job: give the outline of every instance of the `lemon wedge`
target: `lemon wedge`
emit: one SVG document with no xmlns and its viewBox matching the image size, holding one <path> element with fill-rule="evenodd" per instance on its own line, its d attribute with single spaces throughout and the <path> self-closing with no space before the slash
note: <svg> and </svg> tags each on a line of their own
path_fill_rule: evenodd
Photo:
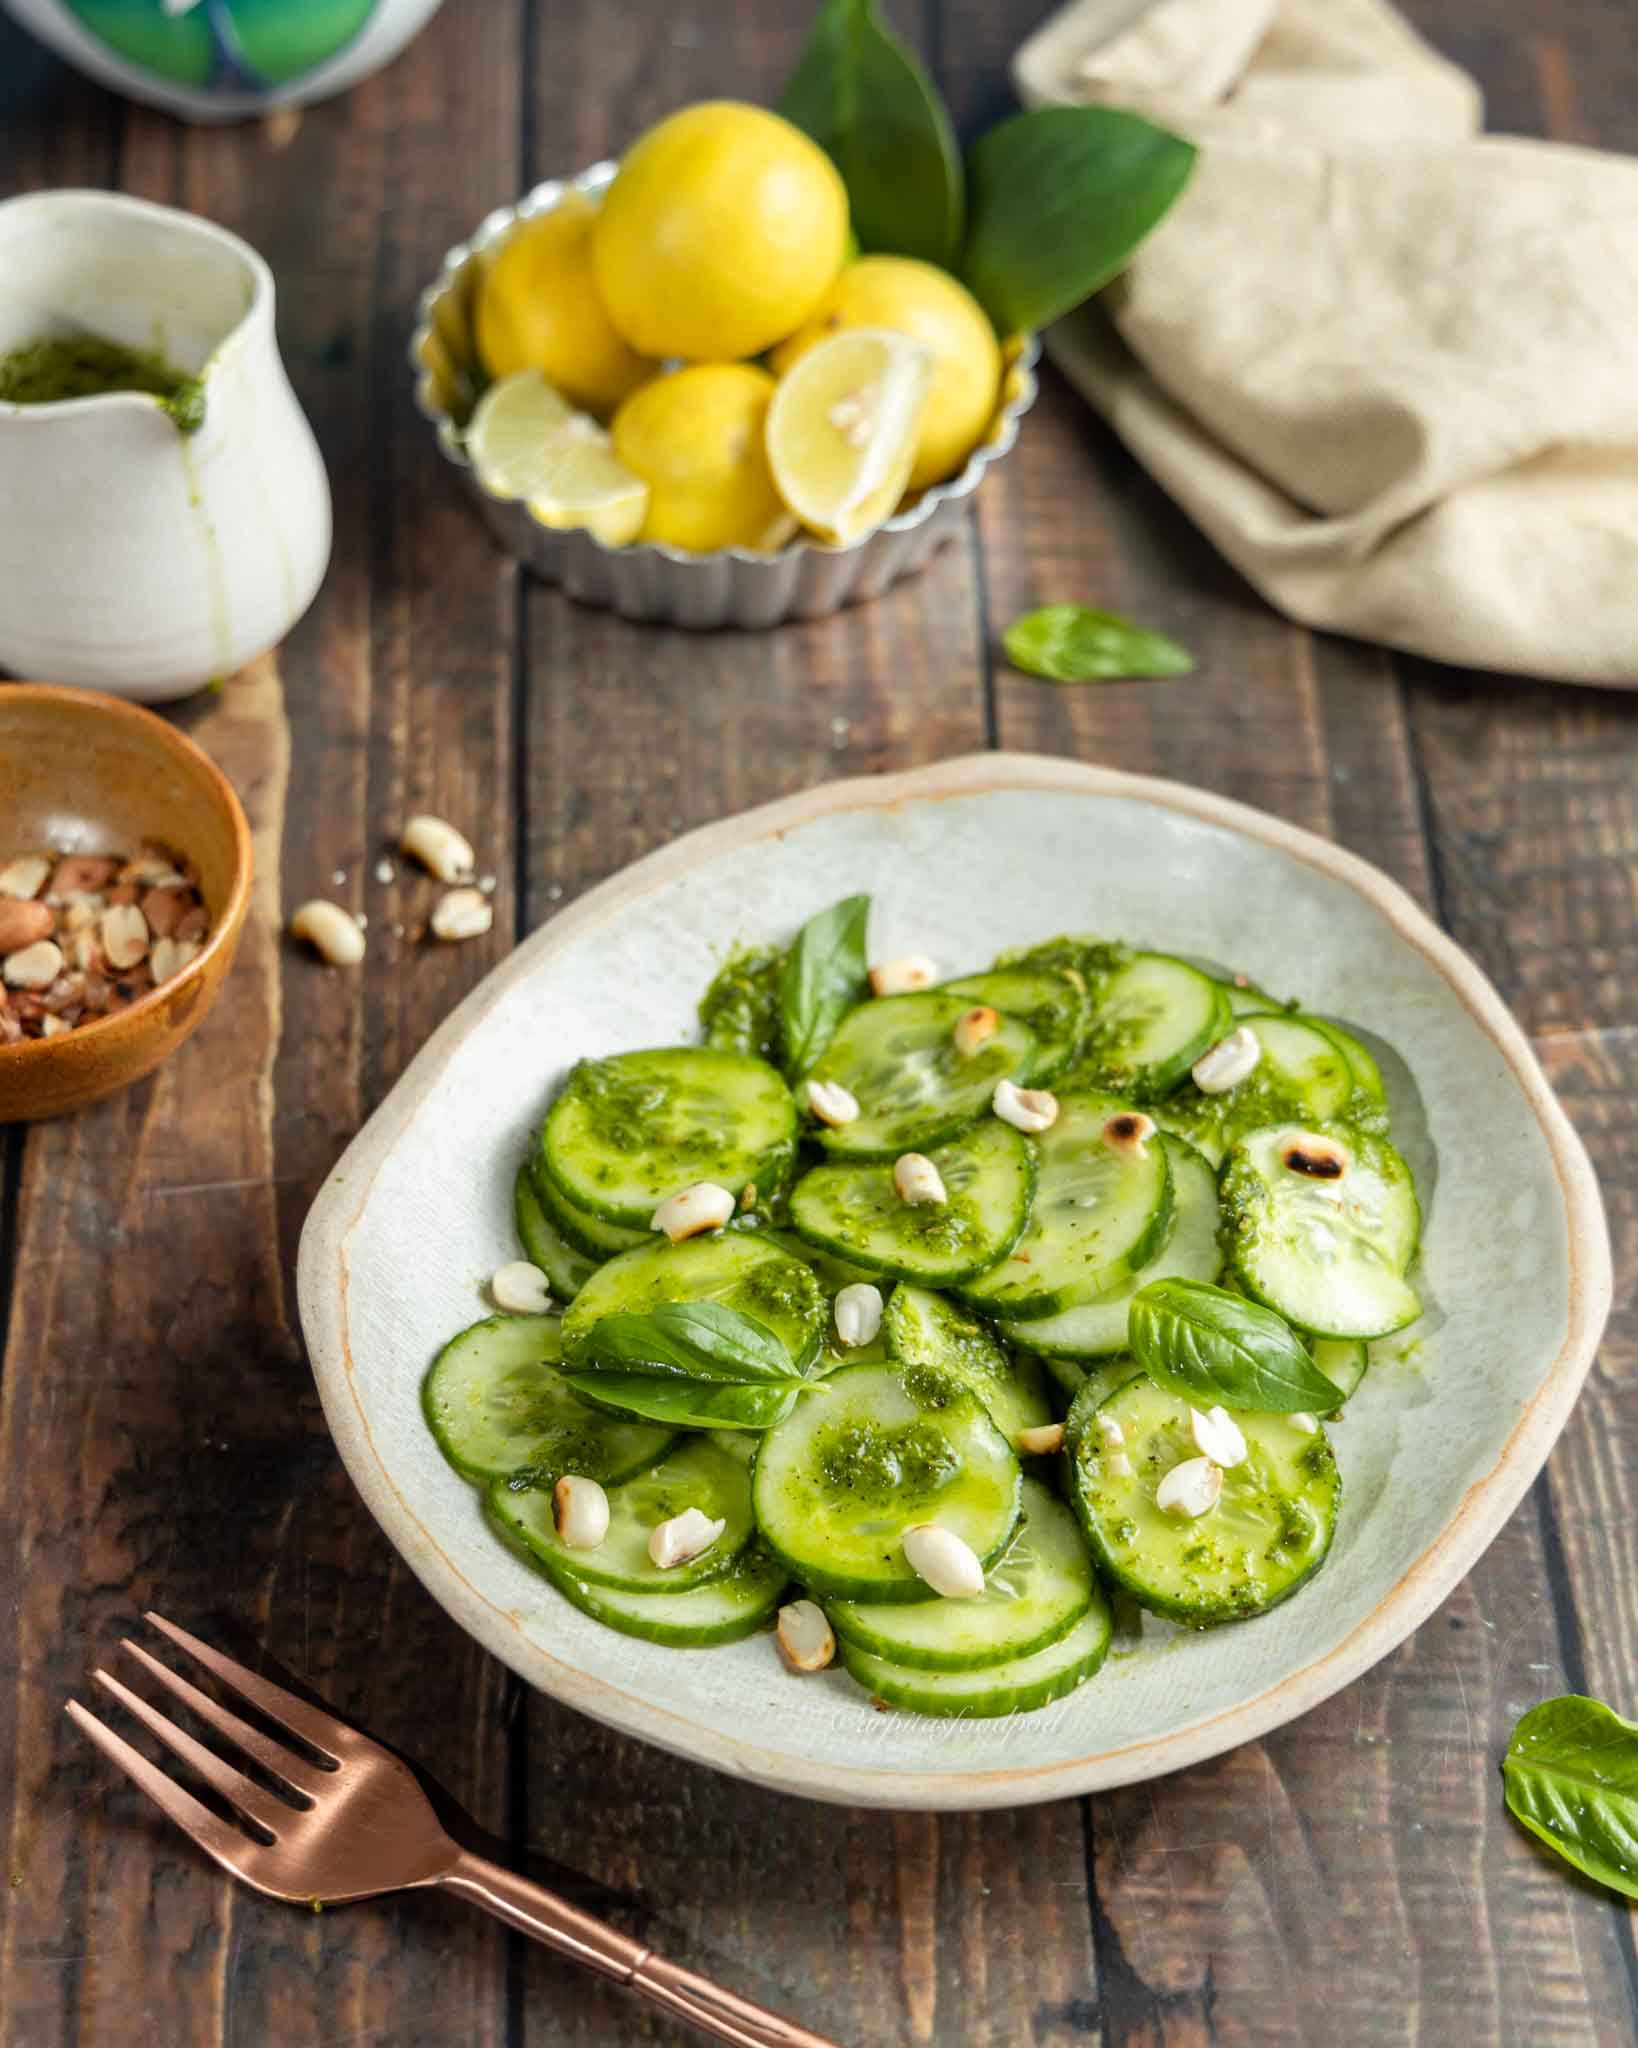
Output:
<svg viewBox="0 0 1638 2048">
<path fill-rule="evenodd" d="M 766 445 L 774 481 L 788 509 L 813 533 L 834 544 L 850 543 L 889 517 L 902 496 L 916 455 L 922 417 L 932 384 L 933 354 L 925 345 L 888 329 L 853 328 L 818 343 L 802 354 L 779 381 L 767 412 Z"/>
<path fill-rule="evenodd" d="M 623 546 L 636 539 L 645 519 L 649 495 L 647 485 L 613 455 L 609 434 L 587 415 L 576 411 L 537 371 L 525 370 L 504 378 L 484 394 L 467 429 L 464 443 L 479 479 L 496 496 L 525 501 L 534 518 L 556 530 L 583 529 L 608 546 Z"/>
</svg>

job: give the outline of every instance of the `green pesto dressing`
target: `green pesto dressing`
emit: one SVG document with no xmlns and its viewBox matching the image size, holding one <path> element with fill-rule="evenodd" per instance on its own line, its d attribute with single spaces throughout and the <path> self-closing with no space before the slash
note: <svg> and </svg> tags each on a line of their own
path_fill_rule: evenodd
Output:
<svg viewBox="0 0 1638 2048">
<path fill-rule="evenodd" d="M 196 432 L 204 420 L 206 399 L 202 381 L 179 370 L 159 354 L 135 350 L 91 335 L 43 339 L 0 357 L 0 403 L 28 406 L 123 392 L 151 395 L 184 436 Z"/>
<path fill-rule="evenodd" d="M 730 956 L 711 983 L 699 1005 L 698 1016 L 705 1042 L 712 1047 L 758 1056 L 777 1066 L 782 1063 L 782 1031 L 779 986 L 786 956 L 780 949 L 769 947 L 742 947 Z"/>
</svg>

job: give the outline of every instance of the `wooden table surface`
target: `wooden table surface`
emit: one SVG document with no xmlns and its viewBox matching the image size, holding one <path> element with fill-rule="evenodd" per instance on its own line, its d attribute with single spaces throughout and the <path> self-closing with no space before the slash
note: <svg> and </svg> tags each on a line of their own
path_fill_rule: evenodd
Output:
<svg viewBox="0 0 1638 2048">
<path fill-rule="evenodd" d="M 256 824 L 262 876 L 241 959 L 206 1028 L 156 1079 L 69 1122 L 0 1133 L 0 2043 L 523 2048 L 677 2040 L 646 2011 L 452 1902 L 412 1898 L 310 1917 L 233 1887 L 89 1752 L 60 1709 L 147 1605 L 269 1652 L 347 1713 L 424 1763 L 514 1858 L 668 1950 L 854 2044 L 1595 2044 L 1634 2039 L 1638 1978 L 1630 1913 L 1540 1854 L 1505 1817 L 1496 1766 L 1516 1714 L 1564 1689 L 1638 1708 L 1638 1412 L 1631 1394 L 1638 1215 L 1638 708 L 1630 697 L 1449 670 L 1294 628 L 1264 607 L 1055 377 L 967 530 L 922 577 L 863 610 L 766 636 L 696 637 L 623 625 L 521 578 L 480 531 L 413 413 L 403 352 L 416 294 L 451 241 L 537 178 L 608 154 L 676 103 L 725 91 L 770 98 L 790 65 L 807 9 L 665 0 L 453 0 L 399 62 L 340 102 L 265 125 L 194 131 L 106 96 L 0 25 L 0 190 L 104 184 L 196 210 L 246 235 L 274 266 L 284 355 L 327 455 L 337 503 L 336 557 L 317 605 L 280 653 L 178 716 L 233 774 Z M 1091 1800 L 949 1818 L 825 1809 L 734 1783 L 608 1732 L 526 1689 L 458 1633 L 385 1543 L 336 1460 L 302 1354 L 290 1272 L 302 1217 L 327 1168 L 449 1007 L 556 907 L 683 829 L 836 775 L 891 769 L 989 745 L 1042 750 L 1196 781 L 1333 836 L 1393 874 L 1477 956 L 1522 1019 L 1601 1170 L 1617 1248 L 1617 1315 L 1584 1397 L 1543 1477 L 1471 1576 L 1409 1642 L 1358 1684 L 1276 1735 L 1176 1777 Z M 1638 37 L 1630 0 L 1418 0 L 1415 15 L 1485 85 L 1493 126 L 1619 149 L 1638 142 Z M 1200 651 L 1194 680 L 1057 691 L 998 664 L 997 631 L 1032 603 L 1068 597 L 1134 613 Z M 376 883 L 373 865 L 405 815 L 424 808 L 463 823 L 500 879 L 494 932 L 457 948 L 394 937 L 412 892 Z M 1005 63 L 1041 0 L 899 0 L 968 131 L 1006 108 Z M 334 893 L 371 920 L 363 972 L 325 972 L 280 939 L 281 904 Z"/>
</svg>

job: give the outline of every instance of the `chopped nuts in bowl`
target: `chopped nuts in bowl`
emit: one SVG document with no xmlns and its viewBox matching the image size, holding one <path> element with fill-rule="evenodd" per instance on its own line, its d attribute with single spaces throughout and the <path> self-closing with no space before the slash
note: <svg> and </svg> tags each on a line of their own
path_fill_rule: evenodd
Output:
<svg viewBox="0 0 1638 2048">
<path fill-rule="evenodd" d="M 192 1032 L 211 1005 L 232 959 L 249 904 L 252 856 L 248 824 L 231 786 L 200 748 L 157 715 L 121 700 L 45 684 L 2 684 L 0 688 L 0 1117 L 0 1123 L 59 1115 L 114 1092 L 151 1071 Z"/>
</svg>

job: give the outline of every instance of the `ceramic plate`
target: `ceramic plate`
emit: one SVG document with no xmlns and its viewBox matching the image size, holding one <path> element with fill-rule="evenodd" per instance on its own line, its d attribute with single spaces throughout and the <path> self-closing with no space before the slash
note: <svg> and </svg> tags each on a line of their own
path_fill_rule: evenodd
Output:
<svg viewBox="0 0 1638 2048">
<path fill-rule="evenodd" d="M 300 1251 L 300 1310 L 329 1423 L 355 1483 L 408 1564 L 462 1626 L 534 1685 L 609 1724 L 731 1773 L 816 1798 L 914 1808 L 981 1808 L 1052 1798 L 1150 1777 L 1215 1754 L 1291 1719 L 1353 1679 L 1402 1641 L 1472 1565 L 1538 1471 L 1579 1390 L 1610 1304 L 1609 1242 L 1591 1169 L 1518 1028 L 1480 973 L 1391 882 L 1358 860 L 1269 816 L 1181 787 L 1053 760 L 989 754 L 898 777 L 837 783 L 692 834 L 598 888 L 525 942 L 437 1032 L 343 1158 L 311 1212 Z M 1411 1357 L 1376 1364 L 1335 1435 L 1346 1494 L 1331 1559 L 1309 1589 L 1265 1618 L 1205 1635 L 1158 1626 L 1065 1703 L 1009 1721 L 950 1723 L 879 1711 L 840 1670 L 798 1680 L 763 1635 L 728 1648 L 686 1653 L 627 1640 L 574 1611 L 487 1531 L 476 1494 L 443 1462 L 420 1416 L 418 1382 L 443 1340 L 482 1313 L 488 1273 L 513 1256 L 511 1182 L 552 1089 L 576 1057 L 689 1038 L 697 996 L 733 943 L 782 936 L 821 906 L 858 889 L 872 893 L 875 954 L 927 951 L 954 970 L 984 964 L 998 948 L 1076 928 L 1128 936 L 1236 968 L 1402 1050 L 1410 1066 L 1387 1066 L 1397 1134 L 1415 1166 L 1428 1208 L 1421 1279 L 1429 1309 Z"/>
</svg>

